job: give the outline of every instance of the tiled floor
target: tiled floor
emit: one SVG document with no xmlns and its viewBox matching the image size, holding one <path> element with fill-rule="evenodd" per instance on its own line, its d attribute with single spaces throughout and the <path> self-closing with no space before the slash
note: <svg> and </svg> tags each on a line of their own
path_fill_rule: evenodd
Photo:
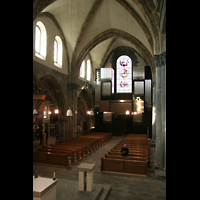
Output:
<svg viewBox="0 0 200 200">
<path fill-rule="evenodd" d="M 53 176 L 53 172 L 55 172 L 57 178 L 72 180 L 78 180 L 78 167 L 82 162 L 93 163 L 95 164 L 94 175 L 94 183 L 101 184 L 111 185 L 111 191 L 107 199 L 110 200 L 116 200 L 120 199 L 121 200 L 125 199 L 132 200 L 132 199 L 137 200 L 162 200 L 166 199 L 166 180 L 159 180 L 154 178 L 153 170 L 152 172 L 150 168 L 149 177 L 143 177 L 126 175 L 112 174 L 101 173 L 100 171 L 101 157 L 104 157 L 105 153 L 106 153 L 124 137 L 120 136 L 113 136 L 111 140 L 110 140 L 104 145 L 94 151 L 71 166 L 67 168 L 48 166 L 36 164 L 33 164 L 33 175 L 36 169 L 42 177 L 47 177 L 51 178 Z M 35 151 L 39 144 L 39 140 L 33 142 L 33 148 Z M 55 138 L 49 136 L 48 144 L 55 142 Z M 61 193 L 63 191 L 58 189 Z M 154 152 L 153 148 L 151 152 Z M 154 157 L 152 154 L 152 160 Z"/>
</svg>

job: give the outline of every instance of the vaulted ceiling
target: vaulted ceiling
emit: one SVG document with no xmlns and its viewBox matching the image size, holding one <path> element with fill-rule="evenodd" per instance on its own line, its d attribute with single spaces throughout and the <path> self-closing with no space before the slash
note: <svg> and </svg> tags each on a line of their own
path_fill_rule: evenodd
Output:
<svg viewBox="0 0 200 200">
<path fill-rule="evenodd" d="M 151 66 L 152 72 L 154 77 L 154 70 L 153 55 L 161 53 L 162 49 L 161 35 L 163 30 L 167 30 L 165 28 L 166 14 L 166 0 L 56 0 L 33 0 L 33 20 L 35 20 L 37 16 L 45 16 L 52 17 L 61 31 L 66 42 L 68 57 L 68 62 L 72 67 L 72 80 L 77 79 L 81 62 L 87 54 L 91 54 L 93 69 L 100 68 L 103 62 L 114 49 L 123 46 L 134 49 L 143 58 L 147 65 Z"/>
</svg>

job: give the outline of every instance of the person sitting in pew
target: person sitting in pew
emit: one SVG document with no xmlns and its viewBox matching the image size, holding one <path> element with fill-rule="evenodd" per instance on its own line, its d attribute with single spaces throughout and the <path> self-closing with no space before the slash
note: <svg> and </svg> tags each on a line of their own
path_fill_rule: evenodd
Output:
<svg viewBox="0 0 200 200">
<path fill-rule="evenodd" d="M 126 145 L 126 144 L 123 145 L 125 146 L 121 148 L 122 157 L 123 156 L 127 156 L 129 152 L 129 150 L 127 146 Z"/>
</svg>

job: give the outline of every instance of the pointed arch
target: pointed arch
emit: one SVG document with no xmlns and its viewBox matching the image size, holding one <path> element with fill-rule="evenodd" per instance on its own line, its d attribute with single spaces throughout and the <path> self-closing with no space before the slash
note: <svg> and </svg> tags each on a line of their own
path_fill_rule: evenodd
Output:
<svg viewBox="0 0 200 200">
<path fill-rule="evenodd" d="M 140 53 L 146 60 L 148 65 L 151 66 L 152 73 L 153 79 L 154 81 L 154 75 L 155 71 L 154 66 L 153 57 L 149 50 L 135 37 L 132 35 L 124 31 L 117 29 L 109 29 L 105 31 L 104 31 L 99 34 L 88 43 L 83 49 L 79 55 L 76 61 L 72 62 L 72 66 L 74 70 L 72 72 L 72 79 L 74 83 L 77 83 L 78 81 L 79 71 L 81 63 L 85 56 L 97 45 L 103 41 L 109 38 L 113 37 L 120 38 L 126 40 L 132 44 L 136 46 Z"/>
<path fill-rule="evenodd" d="M 63 111 L 63 113 L 66 109 L 66 104 L 65 100 L 61 87 L 54 77 L 51 75 L 46 75 L 42 77 L 39 80 L 39 81 L 43 87 L 45 91 L 47 91 L 55 103 L 58 109 Z M 61 112 L 59 112 L 60 115 L 64 114 Z"/>
</svg>

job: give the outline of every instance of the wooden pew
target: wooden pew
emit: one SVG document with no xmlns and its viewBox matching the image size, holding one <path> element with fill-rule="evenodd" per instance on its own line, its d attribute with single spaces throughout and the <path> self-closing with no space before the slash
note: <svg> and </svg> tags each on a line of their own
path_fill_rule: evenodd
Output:
<svg viewBox="0 0 200 200">
<path fill-rule="evenodd" d="M 129 148 L 128 146 L 129 152 L 146 152 L 149 150 L 146 148 Z M 117 151 L 121 152 L 121 146 L 120 148 L 118 147 L 113 147 L 112 149 L 113 151 Z"/>
<path fill-rule="evenodd" d="M 81 145 L 79 144 L 83 145 L 87 145 L 87 148 L 89 151 L 90 152 L 95 149 L 95 141 L 94 140 L 92 141 L 88 139 L 84 138 L 86 139 L 80 139 L 80 136 L 78 139 L 74 139 L 66 140 L 65 143 L 70 145 L 74 144 L 75 146 L 75 144 L 79 145 L 77 144 Z M 59 144 L 58 142 L 57 144 Z M 85 153 L 87 153 L 86 151 Z"/>
<path fill-rule="evenodd" d="M 56 149 L 61 151 L 65 151 L 69 153 L 71 153 L 70 156 L 71 158 L 72 156 L 73 152 L 74 153 L 74 157 L 76 157 L 76 160 L 79 160 L 80 156 L 79 158 L 79 149 L 72 148 L 68 149 L 70 148 L 67 148 L 57 145 L 50 145 L 52 146 L 47 146 L 44 148 L 52 149 Z M 75 160 L 71 160 L 72 163 L 76 161 Z"/>
<path fill-rule="evenodd" d="M 78 160 L 85 155 L 87 155 L 89 151 L 90 152 L 96 148 L 100 147 L 103 144 L 109 139 L 112 138 L 112 133 L 89 133 L 89 134 L 68 140 L 64 142 L 56 143 L 56 145 L 51 144 L 50 146 L 46 146 L 41 149 L 42 148 L 37 148 L 37 152 L 33 152 L 33 161 L 36 162 L 50 164 L 65 166 L 69 166 L 69 159 L 71 160 L 71 164 L 75 162 L 75 156 L 77 160 Z"/>
<path fill-rule="evenodd" d="M 69 164 L 68 158 L 68 154 L 55 153 L 45 152 L 33 151 L 33 162 L 48 164 L 50 164 L 62 166 L 67 167 Z"/>
<path fill-rule="evenodd" d="M 129 151 L 128 155 L 133 156 L 143 156 L 147 157 L 148 155 L 148 151 L 144 152 L 131 152 Z M 109 154 L 116 155 L 121 155 L 121 152 L 120 151 L 116 151 L 112 149 L 110 149 L 112 150 L 108 152 Z"/>
<path fill-rule="evenodd" d="M 123 139 L 109 151 L 108 154 L 105 154 L 105 158 L 101 157 L 101 170 L 102 172 L 106 172 L 113 173 L 111 172 L 118 173 L 130 173 L 136 175 L 148 176 L 148 165 L 150 156 L 149 153 L 150 153 L 149 148 L 149 142 L 146 135 L 140 135 L 130 134 L 126 136 Z M 128 156 L 122 156 L 121 153 L 121 149 L 124 145 L 125 143 L 129 150 Z"/>
<path fill-rule="evenodd" d="M 82 145 L 72 144 L 68 144 L 64 142 L 61 143 L 56 143 L 56 146 L 58 146 L 62 148 L 62 147 L 70 150 L 71 148 L 71 150 L 78 149 L 79 149 L 79 153 L 80 155 L 78 157 L 79 160 L 79 157 L 84 157 L 84 146 Z M 50 146 L 53 146 L 51 143 Z"/>
<path fill-rule="evenodd" d="M 147 158 L 147 155 L 146 154 L 136 153 L 130 153 L 127 155 L 132 156 L 138 156 Z M 108 154 L 113 155 L 122 155 L 121 152 L 116 152 L 108 151 Z"/>
<path fill-rule="evenodd" d="M 48 164 L 47 163 L 47 159 L 48 161 L 47 156 L 48 154 L 45 152 L 41 152 L 33 151 L 33 162 L 44 163 Z"/>
<path fill-rule="evenodd" d="M 105 158 L 119 159 L 132 160 L 140 160 L 145 161 L 148 159 L 146 157 L 138 156 L 128 156 L 130 155 L 126 156 L 118 155 L 105 154 Z"/>
<path fill-rule="evenodd" d="M 130 160 L 119 159 L 103 158 L 102 156 L 101 161 L 101 172 L 107 172 L 107 173 L 111 172 L 124 173 L 128 173 L 136 175 L 139 175 L 148 176 L 148 161 Z"/>
<path fill-rule="evenodd" d="M 37 151 L 42 152 L 58 153 L 63 154 L 68 154 L 68 160 L 72 161 L 71 162 L 71 164 L 75 162 L 74 155 L 74 151 L 61 150 L 53 149 L 47 147 L 42 149 L 39 147 L 38 146 Z"/>
</svg>

